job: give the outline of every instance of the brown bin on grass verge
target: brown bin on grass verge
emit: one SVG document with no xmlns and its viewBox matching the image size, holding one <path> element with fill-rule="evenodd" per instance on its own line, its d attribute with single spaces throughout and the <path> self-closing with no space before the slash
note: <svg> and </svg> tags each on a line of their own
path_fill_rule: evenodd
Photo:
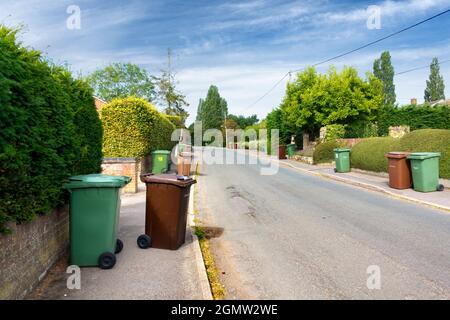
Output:
<svg viewBox="0 0 450 320">
<path fill-rule="evenodd" d="M 188 152 L 183 152 L 179 154 L 178 159 L 177 169 L 178 175 L 183 176 L 190 176 L 192 157 L 192 153 Z"/>
<path fill-rule="evenodd" d="M 278 155 L 280 160 L 285 160 L 286 158 L 286 145 L 280 145 L 279 148 L 279 153 Z"/>
<path fill-rule="evenodd" d="M 397 189 L 406 189 L 411 188 L 412 184 L 411 169 L 410 162 L 406 157 L 410 154 L 407 152 L 390 152 L 385 155 L 388 159 L 389 187 Z"/>
<path fill-rule="evenodd" d="M 138 237 L 137 243 L 140 248 L 145 249 L 151 246 L 155 248 L 175 250 L 179 248 L 185 241 L 187 219 L 187 215 L 191 185 L 196 183 L 196 180 L 184 176 L 181 181 L 179 176 L 167 174 L 157 175 L 147 174 L 141 176 L 141 181 L 146 183 L 146 213 L 145 234 Z"/>
</svg>

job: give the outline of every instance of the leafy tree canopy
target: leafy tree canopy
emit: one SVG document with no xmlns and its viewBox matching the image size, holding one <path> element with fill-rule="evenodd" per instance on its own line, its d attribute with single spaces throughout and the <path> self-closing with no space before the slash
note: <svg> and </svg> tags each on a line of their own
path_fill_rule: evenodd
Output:
<svg viewBox="0 0 450 320">
<path fill-rule="evenodd" d="M 155 96 L 155 88 L 152 77 L 148 73 L 147 71 L 132 63 L 112 63 L 106 67 L 95 71 L 86 78 L 88 82 L 94 89 L 95 95 L 106 101 L 110 101 L 115 98 L 125 98 L 131 96 L 142 98 L 148 101 L 152 101 Z"/>
</svg>

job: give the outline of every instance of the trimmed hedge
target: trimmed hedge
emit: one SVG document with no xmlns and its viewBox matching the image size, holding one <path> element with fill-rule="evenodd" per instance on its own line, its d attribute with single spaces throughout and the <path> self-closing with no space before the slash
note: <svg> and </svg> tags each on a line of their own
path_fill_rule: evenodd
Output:
<svg viewBox="0 0 450 320">
<path fill-rule="evenodd" d="M 176 126 L 164 115 L 160 113 L 147 101 L 141 98 L 130 97 L 128 98 L 121 98 L 113 100 L 101 109 L 101 119 L 103 123 L 104 130 L 103 151 L 105 157 L 135 157 L 139 158 L 147 156 L 152 151 L 160 149 L 171 150 L 176 143 L 171 140 L 171 135 Z"/>
<path fill-rule="evenodd" d="M 437 105 L 432 107 L 427 105 L 409 105 L 401 107 L 385 107 L 380 114 L 378 124 L 380 135 L 387 135 L 390 126 L 409 125 L 412 131 L 422 129 L 450 129 L 450 107 L 448 106 Z"/>
<path fill-rule="evenodd" d="M 68 177 L 74 174 L 100 172 L 102 130 L 90 88 L 82 81 L 73 79 L 68 71 L 62 68 L 50 65 L 39 52 L 22 47 L 16 40 L 16 31 L 0 26 L 0 204 L 0 233 L 8 232 L 5 223 L 10 222 L 21 224 L 30 221 L 38 214 L 46 214 L 63 202 L 61 186 Z"/>
<path fill-rule="evenodd" d="M 400 139 L 400 148 L 402 151 L 421 152 L 441 152 L 440 165 L 440 177 L 450 179 L 450 130 L 430 129 L 424 129 L 422 130 L 418 130 L 411 132 Z"/>
<path fill-rule="evenodd" d="M 399 151 L 399 139 L 395 139 L 391 137 L 376 137 L 374 138 L 368 138 L 358 143 L 352 148 L 350 158 L 351 156 L 351 166 L 359 169 L 377 172 L 386 172 L 388 163 L 385 154 L 391 151 Z"/>
<path fill-rule="evenodd" d="M 428 152 L 441 152 L 440 167 L 440 174 L 441 178 L 450 179 L 450 130 L 431 129 L 415 130 L 400 139 L 395 139 L 390 137 L 376 138 L 369 138 L 358 143 L 352 148 L 351 155 L 351 159 L 352 167 L 370 171 L 383 172 L 387 172 L 387 160 L 383 155 L 390 151 Z"/>
<path fill-rule="evenodd" d="M 334 161 L 334 149 L 337 148 L 343 147 L 343 145 L 334 140 L 332 141 L 326 141 L 321 143 L 317 145 L 313 153 L 313 163 L 315 164 L 322 163 L 326 163 Z"/>
</svg>

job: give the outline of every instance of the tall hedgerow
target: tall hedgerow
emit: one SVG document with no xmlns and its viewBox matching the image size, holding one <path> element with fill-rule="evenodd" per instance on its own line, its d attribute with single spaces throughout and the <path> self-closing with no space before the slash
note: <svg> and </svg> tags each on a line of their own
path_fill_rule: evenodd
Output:
<svg viewBox="0 0 450 320">
<path fill-rule="evenodd" d="M 176 126 L 164 115 L 160 113 L 147 101 L 143 99 L 134 97 L 115 99 L 101 109 L 101 119 L 103 124 L 104 130 L 103 150 L 105 157 L 143 157 L 158 149 L 165 149 L 170 150 L 176 142 L 171 142 L 171 135 Z"/>
<path fill-rule="evenodd" d="M 69 72 L 61 68 L 50 65 L 38 51 L 25 48 L 16 40 L 17 31 L 0 26 L 0 209 L 0 232 L 8 232 L 6 222 L 19 223 L 29 222 L 38 214 L 44 214 L 62 203 L 62 184 L 71 175 L 81 173 L 96 172 L 100 170 L 102 131 L 90 88 L 80 81 L 72 78 Z"/>
</svg>

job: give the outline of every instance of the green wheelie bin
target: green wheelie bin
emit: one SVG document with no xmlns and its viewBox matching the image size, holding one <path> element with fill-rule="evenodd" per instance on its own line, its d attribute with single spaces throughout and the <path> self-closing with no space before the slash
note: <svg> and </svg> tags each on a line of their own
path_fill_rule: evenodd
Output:
<svg viewBox="0 0 450 320">
<path fill-rule="evenodd" d="M 116 254 L 122 250 L 124 244 L 117 237 L 120 207 L 120 189 L 131 181 L 131 177 L 121 176 L 114 176 L 99 174 L 90 174 L 70 177 L 68 182 L 64 186 L 70 193 L 70 264 L 80 266 L 98 266 L 103 269 L 111 269 L 116 263 Z"/>
<path fill-rule="evenodd" d="M 169 171 L 169 159 L 171 152 L 167 150 L 157 150 L 152 152 L 152 173 L 155 174 L 160 174 Z"/>
<path fill-rule="evenodd" d="M 334 149 L 336 166 L 334 170 L 336 172 L 343 173 L 350 172 L 350 149 L 348 148 L 336 148 L 338 149 Z"/>
<path fill-rule="evenodd" d="M 295 155 L 296 145 L 297 144 L 289 144 L 288 143 L 287 148 L 288 157 L 291 158 Z"/>
<path fill-rule="evenodd" d="M 413 180 L 413 187 L 415 191 L 423 192 L 444 191 L 444 186 L 439 183 L 439 160 L 441 155 L 440 153 L 420 152 L 418 153 L 410 153 L 408 157 L 411 163 L 411 168 Z"/>
</svg>

